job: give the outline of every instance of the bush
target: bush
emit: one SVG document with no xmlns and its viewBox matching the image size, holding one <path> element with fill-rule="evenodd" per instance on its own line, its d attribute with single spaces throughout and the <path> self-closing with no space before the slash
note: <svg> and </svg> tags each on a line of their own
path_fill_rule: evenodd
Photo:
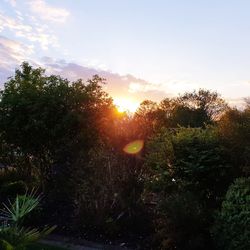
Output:
<svg viewBox="0 0 250 250">
<path fill-rule="evenodd" d="M 22 171 L 20 171 L 16 168 L 9 167 L 0 170 L 0 187 L 4 186 L 6 183 L 15 182 L 21 180 L 25 178 L 26 177 L 22 175 Z"/>
<path fill-rule="evenodd" d="M 223 200 L 221 211 L 217 214 L 215 224 L 212 230 L 213 235 L 216 245 L 218 249 L 232 250 L 245 250 L 249 249 L 250 243 L 250 178 L 239 178 L 230 186 L 227 193 L 224 202 Z"/>
<path fill-rule="evenodd" d="M 0 209 L 0 222 L 2 223 L 0 227 L 0 247 L 5 250 L 9 250 L 13 249 L 18 250 L 25 250 L 27 246 L 39 240 L 43 237 L 47 235 L 55 229 L 55 227 L 50 227 L 46 226 L 41 230 L 34 228 L 27 228 L 23 227 L 22 223 L 24 218 L 39 205 L 40 197 L 31 192 L 30 196 L 26 194 L 22 196 L 17 195 L 13 202 L 9 201 L 6 205 L 6 203 L 3 204 L 3 209 Z"/>
<path fill-rule="evenodd" d="M 156 236 L 156 241 L 161 242 L 160 249 L 175 249 L 188 250 L 209 249 L 209 243 L 208 232 L 206 231 L 207 225 L 206 217 L 203 208 L 197 198 L 191 193 L 183 190 L 167 196 L 162 200 L 159 209 L 159 216 L 156 222 L 157 233 Z"/>
<path fill-rule="evenodd" d="M 0 190 L 0 195 L 6 199 L 7 198 L 16 197 L 16 195 L 24 195 L 27 190 L 27 185 L 22 181 L 14 181 L 16 182 L 11 182 L 4 185 L 2 187 Z"/>
<path fill-rule="evenodd" d="M 144 204 L 142 195 L 144 188 L 144 170 L 138 159 L 136 164 L 134 157 L 124 155 L 115 153 L 106 149 L 99 148 L 99 150 L 92 151 L 90 156 L 91 158 L 89 164 L 81 168 L 81 172 L 75 172 L 82 183 L 79 187 L 78 205 L 75 220 L 75 227 L 85 232 L 105 235 L 106 237 L 113 238 L 122 236 L 127 238 L 128 234 L 141 235 L 147 233 L 148 227 L 144 225 L 149 223 L 149 218 Z"/>
<path fill-rule="evenodd" d="M 148 153 L 146 159 L 146 163 L 154 172 L 156 177 L 153 182 L 155 187 L 156 185 L 160 191 L 170 192 L 169 191 L 173 183 L 172 179 L 179 183 L 186 185 L 186 189 L 194 193 L 204 204 L 207 208 L 212 209 L 219 207 L 227 189 L 232 180 L 232 167 L 225 157 L 223 148 L 219 139 L 216 128 L 208 127 L 206 129 L 194 128 L 181 128 L 177 129 L 173 132 L 165 131 L 164 130 L 153 138 L 148 145 Z"/>
</svg>

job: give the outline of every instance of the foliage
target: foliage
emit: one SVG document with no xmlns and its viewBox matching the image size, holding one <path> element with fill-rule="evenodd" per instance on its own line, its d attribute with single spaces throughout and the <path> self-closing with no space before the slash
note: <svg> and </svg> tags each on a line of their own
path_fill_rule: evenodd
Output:
<svg viewBox="0 0 250 250">
<path fill-rule="evenodd" d="M 213 229 L 213 233 L 215 240 L 218 249 L 233 250 L 245 250 L 249 248 L 250 244 L 250 178 L 240 178 L 235 180 L 235 181 L 229 188 L 224 201 L 223 200 L 221 211 L 217 214 L 214 228 Z"/>
<path fill-rule="evenodd" d="M 38 241 L 38 240 L 52 232 L 53 228 L 46 227 L 42 230 L 35 229 L 31 229 L 20 227 L 19 227 L 13 226 L 15 227 L 2 228 L 0 232 L 0 238 L 7 242 L 8 242 L 9 245 L 13 246 L 13 249 L 22 250 L 26 249 L 26 246 Z"/>
<path fill-rule="evenodd" d="M 5 168 L 0 170 L 0 187 L 2 187 L 9 184 L 9 183 L 13 183 L 17 182 L 24 181 L 25 177 L 22 171 L 19 171 L 20 169 L 8 167 Z"/>
<path fill-rule="evenodd" d="M 87 167 L 82 168 L 81 172 L 75 173 L 81 181 L 81 189 L 78 190 L 79 201 L 76 220 L 77 226 L 81 225 L 82 229 L 104 233 L 110 237 L 114 237 L 118 234 L 125 235 L 129 232 L 133 232 L 139 234 L 143 234 L 145 230 L 144 224 L 148 223 L 142 197 L 144 185 L 144 170 L 140 161 L 133 156 L 128 156 L 123 153 L 116 153 L 106 145 L 104 145 L 90 152 L 91 159 Z M 88 179 L 83 177 L 87 175 Z"/>
<path fill-rule="evenodd" d="M 215 120 L 219 119 L 222 114 L 227 110 L 227 105 L 223 99 L 221 98 L 217 92 L 212 92 L 208 90 L 200 89 L 198 91 L 194 91 L 190 93 L 186 93 L 178 98 L 178 102 L 184 106 L 189 108 L 191 109 L 195 109 L 200 117 L 200 121 L 202 121 L 207 124 L 211 123 L 214 119 Z"/>
<path fill-rule="evenodd" d="M 18 181 L 10 182 L 6 184 L 2 185 L 2 187 L 0 189 L 0 193 L 1 199 L 6 200 L 8 198 L 13 198 L 17 196 L 15 195 L 24 195 L 27 191 L 27 186 L 25 182 L 21 180 Z"/>
<path fill-rule="evenodd" d="M 186 127 L 201 127 L 205 128 L 206 124 L 212 124 L 221 117 L 227 109 L 227 105 L 223 99 L 217 93 L 208 90 L 200 89 L 201 90 L 190 92 L 192 93 L 186 93 L 176 98 L 167 98 L 160 102 L 159 106 L 157 111 L 158 123 L 162 126 L 170 128 L 175 128 L 179 126 Z"/>
<path fill-rule="evenodd" d="M 234 109 L 230 109 L 222 116 L 218 124 L 219 132 L 224 145 L 227 150 L 227 156 L 230 160 L 234 166 L 234 171 L 236 176 L 240 176 L 244 173 L 249 175 L 250 171 L 250 112 L 250 108 L 246 108 L 246 109 L 242 111 Z"/>
<path fill-rule="evenodd" d="M 146 164 L 155 171 L 155 185 L 161 185 L 157 188 L 163 191 L 171 184 L 172 185 L 173 178 L 177 184 L 180 182 L 186 185 L 187 189 L 197 194 L 203 201 L 212 205 L 216 205 L 216 203 L 224 193 L 227 186 L 230 182 L 232 177 L 230 175 L 231 167 L 224 157 L 224 148 L 220 145 L 219 138 L 215 129 L 209 127 L 205 129 L 195 128 L 180 128 L 172 132 L 164 130 L 153 138 L 148 145 L 148 152 Z"/>
<path fill-rule="evenodd" d="M 5 83 L 5 89 L 1 92 L 0 113 L 0 129 L 3 141 L 12 146 L 12 150 L 15 151 L 16 156 L 22 155 L 35 167 L 32 171 L 37 170 L 43 181 L 49 178 L 51 171 L 51 166 L 56 162 L 66 162 L 77 148 L 86 149 L 98 139 L 99 131 L 103 130 L 103 120 L 107 118 L 108 112 L 112 110 L 111 100 L 98 84 L 104 80 L 96 76 L 85 85 L 81 80 L 71 83 L 67 80 L 55 75 L 45 76 L 45 70 L 38 68 L 34 69 L 27 63 L 23 63 L 20 70 L 16 70 L 14 77 Z M 84 131 L 80 131 L 82 127 L 86 127 Z M 90 127 L 90 124 L 97 124 L 94 126 Z M 27 140 L 27 138 L 32 138 L 32 140 Z"/>
<path fill-rule="evenodd" d="M 48 234 L 53 231 L 55 227 L 46 227 L 42 230 L 25 228 L 21 226 L 24 217 L 37 207 L 39 203 L 39 197 L 37 197 L 32 192 L 30 196 L 26 195 L 21 196 L 17 195 L 15 200 L 13 203 L 9 202 L 9 204 L 3 204 L 4 208 L 0 210 L 0 218 L 3 223 L 0 229 L 0 239 L 2 240 L 2 244 L 7 248 L 11 248 L 19 250 L 26 249 L 26 246 L 37 241 Z"/>
<path fill-rule="evenodd" d="M 160 204 L 159 211 L 161 215 L 157 217 L 156 222 L 156 229 L 157 231 L 156 238 L 158 242 L 161 242 L 160 249 L 179 249 L 183 250 L 200 249 L 209 249 L 209 243 L 206 230 L 206 218 L 203 208 L 195 196 L 191 192 L 187 192 L 183 189 L 182 192 L 176 192 L 170 195 L 166 195 Z"/>
<path fill-rule="evenodd" d="M 1 232 L 7 241 L 28 242 L 43 235 L 43 231 L 27 229 L 22 222 L 26 225 L 58 224 L 60 232 L 78 235 L 104 235 L 109 238 L 129 237 L 133 235 L 136 240 L 143 237 L 143 242 L 154 242 L 153 248 L 172 249 L 201 249 L 212 248 L 209 230 L 212 224 L 214 211 L 220 208 L 226 191 L 235 178 L 249 175 L 250 157 L 250 108 L 248 98 L 245 110 L 230 109 L 218 93 L 202 89 L 171 98 L 166 98 L 158 104 L 149 100 L 143 101 L 135 114 L 118 113 L 110 97 L 103 89 L 104 79 L 96 75 L 85 82 L 81 79 L 72 82 L 57 75 L 46 75 L 44 69 L 34 67 L 24 62 L 15 72 L 14 76 L 8 79 L 0 95 L 0 199 L 7 204 L 2 215 L 10 221 L 10 226 L 2 228 Z M 145 146 L 139 153 L 130 156 L 123 151 L 125 145 L 138 140 Z M 42 192 L 44 197 L 41 201 L 39 211 L 34 209 L 38 202 L 37 197 L 24 198 L 22 194 L 29 188 L 35 188 Z M 221 212 L 216 221 L 215 228 L 223 227 L 224 223 L 229 223 Z M 2 239 L 2 245 L 9 248 Z M 10 198 L 10 203 L 6 203 L 6 198 Z"/>
<path fill-rule="evenodd" d="M 9 200 L 9 204 L 3 204 L 4 208 L 0 210 L 1 214 L 1 219 L 8 222 L 9 221 L 16 226 L 20 223 L 21 223 L 24 217 L 38 206 L 39 202 L 39 197 L 35 197 L 35 193 L 31 193 L 29 196 L 25 195 L 21 196 L 17 195 L 15 200 L 13 203 Z"/>
<path fill-rule="evenodd" d="M 135 114 L 134 113 L 133 121 L 136 125 L 137 129 L 137 134 L 138 138 L 145 139 L 151 136 L 157 128 L 158 126 L 158 116 L 157 105 L 155 102 L 148 100 L 144 100 L 140 105 Z"/>
<path fill-rule="evenodd" d="M 162 245 L 167 244 L 169 248 L 186 249 L 205 249 L 205 246 L 209 246 L 209 228 L 212 222 L 212 211 L 220 206 L 222 198 L 232 180 L 231 167 L 229 163 L 224 156 L 224 149 L 220 142 L 217 130 L 211 126 L 204 129 L 200 128 L 179 128 L 171 131 L 164 129 L 152 139 L 148 144 L 148 153 L 146 159 L 147 166 L 153 170 L 148 189 L 157 194 L 159 207 L 157 217 L 163 224 L 157 234 L 165 233 L 162 239 Z M 188 230 L 189 224 L 196 225 Z"/>
<path fill-rule="evenodd" d="M 173 164 L 173 176 L 176 180 L 180 179 L 187 182 L 192 191 L 198 194 L 204 202 L 206 202 L 209 207 L 217 205 L 227 188 L 227 187 L 232 180 L 231 167 L 224 156 L 224 149 L 220 143 L 217 132 L 215 129 L 209 127 L 205 129 L 180 129 L 173 138 L 173 146 L 175 154 Z"/>
<path fill-rule="evenodd" d="M 111 99 L 102 89 L 101 85 L 105 80 L 96 76 L 84 83 L 81 79 L 71 83 L 66 79 L 53 75 L 47 76 L 42 68 L 34 68 L 27 63 L 23 63 L 20 70 L 16 70 L 15 75 L 6 82 L 0 98 L 0 133 L 4 144 L 4 148 L 8 148 L 12 153 L 10 158 L 5 154 L 1 155 L 4 161 L 8 162 L 10 166 L 15 165 L 17 168 L 26 167 L 24 171 L 30 179 L 37 179 L 39 188 L 41 188 L 45 195 L 46 203 L 44 203 L 46 212 L 53 218 L 57 217 L 57 223 L 59 219 L 57 215 L 62 213 L 65 209 L 64 217 L 69 219 L 74 211 L 75 200 L 78 187 L 77 183 L 72 179 L 74 174 L 71 170 L 72 165 L 76 170 L 82 166 L 77 165 L 80 156 L 83 161 L 88 162 L 88 151 L 95 147 L 98 142 L 105 139 L 106 129 L 113 115 L 114 108 Z"/>
</svg>

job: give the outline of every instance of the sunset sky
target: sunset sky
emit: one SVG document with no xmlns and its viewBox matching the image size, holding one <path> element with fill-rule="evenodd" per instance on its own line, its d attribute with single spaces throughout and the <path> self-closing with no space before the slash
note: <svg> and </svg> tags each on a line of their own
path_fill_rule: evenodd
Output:
<svg viewBox="0 0 250 250">
<path fill-rule="evenodd" d="M 192 0 L 83 0 L 0 0 L 0 86 L 12 74 L 14 69 L 24 60 L 46 68 L 49 73 L 56 73 L 73 80 L 79 78 L 87 79 L 96 74 L 106 78 L 108 83 L 104 88 L 116 99 L 130 99 L 137 102 L 147 99 L 158 101 L 164 98 L 195 89 L 202 88 L 216 90 L 232 104 L 239 104 L 243 97 L 250 96 L 250 0 L 210 0 L 204 1 Z"/>
</svg>

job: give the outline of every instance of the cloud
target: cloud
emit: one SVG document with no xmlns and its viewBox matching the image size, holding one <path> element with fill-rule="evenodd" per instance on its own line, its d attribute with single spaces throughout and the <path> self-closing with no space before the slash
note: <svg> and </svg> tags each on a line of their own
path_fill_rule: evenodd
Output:
<svg viewBox="0 0 250 250">
<path fill-rule="evenodd" d="M 122 98 L 129 98 L 137 102 L 140 102 L 147 99 L 159 102 L 160 101 L 167 97 L 173 97 L 183 93 L 187 91 L 192 91 L 199 88 L 198 84 L 194 84 L 184 80 L 173 80 L 173 79 L 161 84 L 155 84 L 128 74 L 129 75 L 122 75 L 108 71 L 109 70 L 103 70 L 87 66 L 85 66 L 75 63 L 71 63 L 64 60 L 55 60 L 50 57 L 44 57 L 42 60 L 42 66 L 47 69 L 47 73 L 57 74 L 69 79 L 70 80 L 75 80 L 81 78 L 85 80 L 90 79 L 93 75 L 97 74 L 107 80 L 107 85 L 104 86 L 104 88 L 109 94 L 117 99 Z M 236 107 L 242 110 L 245 106 L 244 98 L 229 98 L 225 98 L 231 107 Z"/>
<path fill-rule="evenodd" d="M 118 98 L 128 98 L 134 101 L 139 102 L 148 99 L 158 101 L 167 96 L 167 93 L 153 88 L 153 84 L 132 75 L 122 75 L 110 72 L 110 71 L 98 69 L 87 66 L 85 66 L 75 63 L 68 62 L 64 60 L 56 60 L 50 57 L 44 57 L 39 61 L 35 62 L 26 57 L 26 53 L 31 54 L 33 53 L 33 47 L 28 47 L 22 44 L 7 38 L 0 36 L 0 85 L 6 81 L 7 77 L 13 75 L 15 69 L 23 60 L 29 61 L 36 67 L 40 66 L 46 69 L 46 74 L 52 74 L 59 75 L 73 81 L 79 79 L 87 80 L 92 78 L 92 76 L 97 74 L 101 77 L 106 78 L 107 84 L 103 86 L 104 90 L 108 92 L 113 97 Z M 131 93 L 130 89 L 132 84 L 137 84 L 141 86 L 141 89 Z M 7 62 L 6 64 L 2 62 Z"/>
<path fill-rule="evenodd" d="M 1 13 L 0 14 L 0 31 L 4 31 L 2 30 L 7 29 L 14 31 L 18 31 L 27 33 L 32 31 L 32 27 L 29 25 L 23 24 L 21 20 L 17 20 L 13 18 L 8 16 Z"/>
<path fill-rule="evenodd" d="M 14 62 L 19 62 L 29 58 L 27 57 L 33 53 L 33 46 L 28 46 L 13 40 L 7 38 L 3 36 L 0 36 L 0 61 L 1 65 L 4 63 L 10 65 L 8 64 L 12 64 Z"/>
<path fill-rule="evenodd" d="M 41 24 L 37 22 L 32 22 L 31 21 L 32 25 L 27 25 L 23 19 L 23 14 L 18 11 L 16 11 L 17 18 L 14 18 L 0 13 L 0 32 L 7 30 L 14 32 L 15 36 L 24 38 L 25 39 L 29 41 L 27 42 L 34 43 L 38 43 L 41 47 L 42 49 L 47 50 L 50 46 L 54 47 L 58 47 L 59 45 L 58 41 L 55 35 L 54 35 L 46 24 Z"/>
<path fill-rule="evenodd" d="M 40 17 L 39 18 L 44 20 L 52 22 L 63 23 L 66 21 L 70 14 L 68 10 L 61 8 L 57 8 L 48 4 L 43 0 L 31 0 L 28 2 L 31 12 L 32 12 Z"/>
<path fill-rule="evenodd" d="M 33 52 L 33 46 L 28 46 L 13 40 L 7 38 L 3 36 L 0 36 L 0 85 L 1 87 L 1 83 L 5 82 L 8 77 L 12 75 L 14 70 L 21 62 L 26 60 L 30 60 L 30 56 Z"/>
<path fill-rule="evenodd" d="M 146 99 L 150 99 L 158 101 L 169 95 L 163 89 L 159 89 L 159 86 L 144 80 L 136 77 L 132 75 L 122 75 L 105 70 L 98 69 L 91 67 L 85 66 L 75 63 L 71 63 L 64 60 L 55 60 L 49 57 L 44 57 L 42 60 L 43 67 L 46 68 L 48 73 L 57 74 L 62 76 L 71 80 L 75 80 L 81 78 L 85 80 L 92 78 L 93 75 L 97 74 L 107 80 L 107 85 L 104 86 L 105 91 L 107 91 L 111 96 L 119 98 L 128 98 L 132 99 L 136 101 L 142 101 Z M 140 86 L 135 91 L 131 91 L 131 86 Z"/>
<path fill-rule="evenodd" d="M 72 81 L 79 79 L 85 80 L 92 78 L 93 75 L 97 74 L 107 80 L 107 84 L 103 86 L 104 90 L 108 92 L 113 97 L 117 99 L 121 98 L 124 99 L 128 98 L 136 102 L 140 102 L 146 99 L 152 100 L 158 102 L 167 97 L 173 97 L 177 95 L 177 93 L 171 92 L 171 84 L 175 85 L 175 84 L 179 85 L 180 83 L 173 81 L 163 84 L 155 84 L 128 74 L 129 75 L 122 75 L 105 70 L 95 68 L 88 66 L 81 65 L 76 63 L 68 62 L 62 59 L 60 61 L 50 57 L 44 57 L 38 61 L 33 61 L 26 55 L 32 55 L 34 47 L 25 45 L 16 41 L 0 36 L 0 85 L 6 81 L 7 77 L 13 75 L 14 70 L 22 61 L 27 60 L 36 67 L 40 66 L 46 69 L 46 74 L 52 74 L 59 75 Z M 225 98 L 231 107 L 236 107 L 242 110 L 245 106 L 244 98 Z M 169 87 L 165 85 L 170 85 Z"/>
</svg>

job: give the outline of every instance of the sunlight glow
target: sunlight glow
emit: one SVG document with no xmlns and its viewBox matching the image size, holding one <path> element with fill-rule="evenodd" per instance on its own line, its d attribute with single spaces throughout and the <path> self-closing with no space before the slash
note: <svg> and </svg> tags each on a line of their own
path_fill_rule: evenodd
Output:
<svg viewBox="0 0 250 250">
<path fill-rule="evenodd" d="M 134 113 L 137 109 L 139 107 L 139 103 L 137 103 L 131 100 L 123 98 L 122 99 L 118 98 L 120 99 L 114 99 L 114 103 L 117 108 L 118 112 L 122 113 L 125 112 L 129 112 Z"/>
</svg>

